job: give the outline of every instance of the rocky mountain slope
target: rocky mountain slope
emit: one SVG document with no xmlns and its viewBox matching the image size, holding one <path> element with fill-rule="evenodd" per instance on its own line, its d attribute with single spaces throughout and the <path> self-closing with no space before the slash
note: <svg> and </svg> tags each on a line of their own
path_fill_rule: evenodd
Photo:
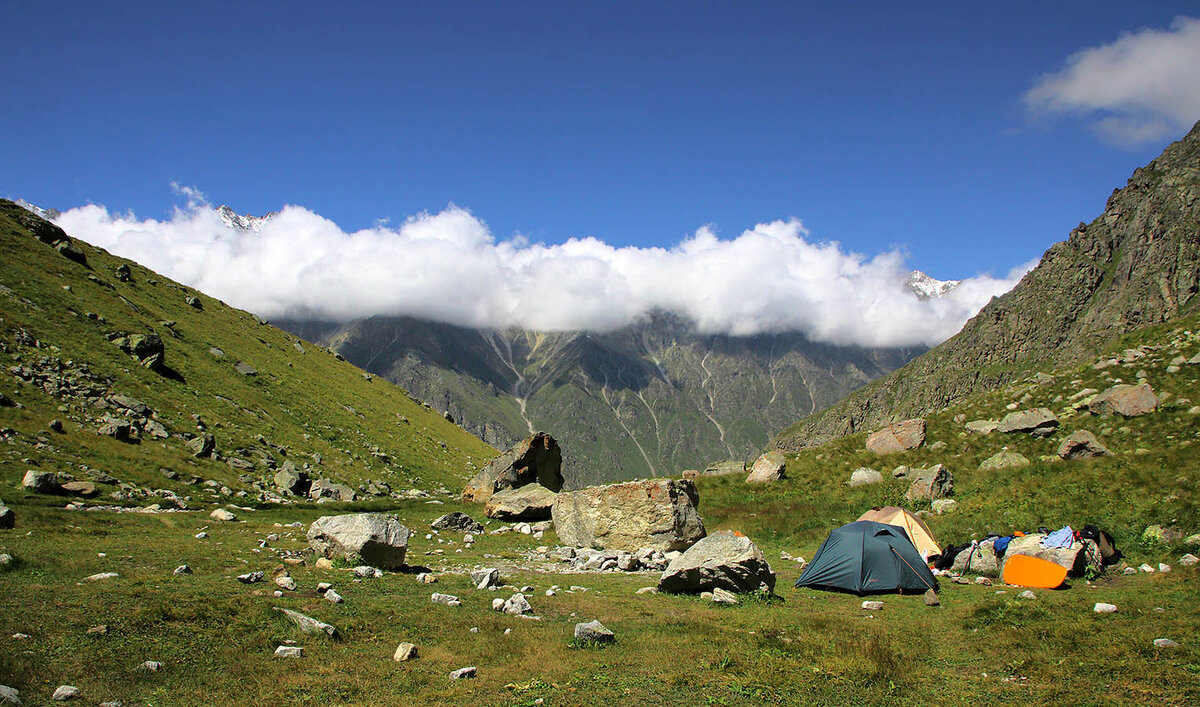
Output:
<svg viewBox="0 0 1200 707">
<path fill-rule="evenodd" d="M 1134 172 L 1125 187 L 1113 191 L 1101 216 L 1074 229 L 1067 240 L 1050 247 L 1040 262 L 1012 291 L 991 301 L 959 334 L 897 371 L 855 393 L 841 403 L 786 428 L 772 444 L 791 451 L 888 422 L 938 410 L 970 393 L 1011 382 L 1039 364 L 1063 364 L 1082 359 L 1130 330 L 1172 319 L 1196 308 L 1200 286 L 1200 127 L 1199 123 L 1183 139 L 1169 146 L 1160 157 Z"/>
<path fill-rule="evenodd" d="M 376 496 L 413 489 L 426 493 L 445 487 L 457 492 L 464 480 L 496 451 L 387 382 L 366 374 L 328 351 L 299 340 L 243 312 L 80 241 L 14 202 L 0 200 L 0 425 L 0 478 L 17 486 L 28 469 L 58 472 L 62 478 L 100 485 L 97 491 L 122 503 L 204 498 L 195 484 L 211 481 L 209 494 L 229 492 L 243 503 L 268 500 L 278 491 L 272 476 L 284 466 Z"/>
<path fill-rule="evenodd" d="M 320 340 L 361 367 L 399 384 L 495 446 L 506 447 L 537 429 L 549 430 L 564 447 L 568 487 L 640 477 L 674 475 L 687 468 L 701 468 L 715 460 L 752 458 L 776 430 L 796 418 L 828 406 L 865 383 L 907 362 L 922 349 L 867 349 L 817 344 L 796 333 L 738 337 L 699 334 L 689 322 L 672 314 L 656 313 L 634 324 L 609 333 L 476 330 L 404 317 L 373 317 L 353 322 L 331 333 L 319 322 L 284 322 L 280 325 L 300 335 L 325 334 Z"/>
</svg>

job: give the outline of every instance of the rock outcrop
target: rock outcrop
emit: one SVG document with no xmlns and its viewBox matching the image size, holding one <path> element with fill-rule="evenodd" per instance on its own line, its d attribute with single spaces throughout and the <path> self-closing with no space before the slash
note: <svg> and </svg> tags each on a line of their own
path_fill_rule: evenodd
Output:
<svg viewBox="0 0 1200 707">
<path fill-rule="evenodd" d="M 486 503 L 494 493 L 507 489 L 516 488 L 533 483 L 538 483 L 553 492 L 561 491 L 563 485 L 561 449 L 555 440 L 544 432 L 538 432 L 494 459 L 468 482 L 462 494 L 464 500 L 479 503 Z"/>
<path fill-rule="evenodd" d="M 657 585 L 660 591 L 679 593 L 698 593 L 719 588 L 735 592 L 772 592 L 775 584 L 775 574 L 755 544 L 744 535 L 733 531 L 719 531 L 699 541 L 681 555 L 670 562 Z"/>
<path fill-rule="evenodd" d="M 308 543 L 318 555 L 331 559 L 343 559 L 354 564 L 365 564 L 386 569 L 398 569 L 404 566 L 410 532 L 395 516 L 376 513 L 360 513 L 320 517 L 310 525 L 307 535 Z"/>
<path fill-rule="evenodd" d="M 552 510 L 555 529 L 561 542 L 569 546 L 625 550 L 633 553 L 644 548 L 651 548 L 663 551 L 684 551 L 707 534 L 697 510 L 699 500 L 694 483 L 689 480 L 645 480 L 589 488 L 558 494 Z"/>
</svg>

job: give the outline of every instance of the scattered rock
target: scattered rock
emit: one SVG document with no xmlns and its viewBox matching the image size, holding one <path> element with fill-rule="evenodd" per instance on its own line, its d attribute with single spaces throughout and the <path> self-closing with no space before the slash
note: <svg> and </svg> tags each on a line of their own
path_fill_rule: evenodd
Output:
<svg viewBox="0 0 1200 707">
<path fill-rule="evenodd" d="M 999 421 L 995 420 L 974 420 L 976 421 L 967 422 L 965 426 L 967 430 L 980 435 L 987 435 L 996 430 L 999 425 Z"/>
<path fill-rule="evenodd" d="M 746 468 L 745 463 L 741 461 L 729 460 L 723 461 L 715 462 L 707 466 L 703 472 L 703 476 L 720 476 L 746 473 Z"/>
<path fill-rule="evenodd" d="M 274 578 L 274 583 L 283 590 L 288 591 L 295 591 L 298 586 L 294 578 L 287 575 L 282 575 Z"/>
<path fill-rule="evenodd" d="M 586 488 L 578 491 L 559 493 L 553 507 L 554 526 L 561 542 L 572 546 L 623 550 L 634 552 L 644 548 L 654 548 L 665 552 L 684 550 L 707 534 L 697 510 L 699 498 L 693 481 L 662 479 L 637 481 Z"/>
<path fill-rule="evenodd" d="M 934 513 L 940 515 L 952 512 L 957 509 L 957 501 L 953 499 L 934 499 L 931 504 L 931 508 Z"/>
<path fill-rule="evenodd" d="M 862 601 L 861 608 L 864 610 L 877 611 L 883 609 L 884 605 L 883 601 L 872 600 Z"/>
<path fill-rule="evenodd" d="M 484 526 L 466 513 L 459 511 L 454 511 L 440 517 L 431 523 L 431 528 L 438 530 L 443 530 L 466 533 L 484 533 Z"/>
<path fill-rule="evenodd" d="M 931 502 L 936 499 L 948 497 L 953 495 L 953 478 L 951 472 L 942 464 L 938 464 L 932 467 L 912 471 L 913 480 L 905 495 L 905 499 L 910 502 L 921 501 Z"/>
<path fill-rule="evenodd" d="M 524 486 L 536 482 L 554 492 L 561 491 L 564 481 L 561 471 L 562 463 L 561 451 L 557 442 L 545 432 L 538 432 L 518 444 L 492 461 L 469 481 L 463 492 L 463 500 L 484 504 L 497 491 Z"/>
<path fill-rule="evenodd" d="M 158 672 L 164 667 L 161 662 L 148 660 L 140 664 L 137 669 L 148 672 Z"/>
<path fill-rule="evenodd" d="M 411 533 L 395 516 L 378 513 L 359 513 L 334 516 L 322 516 L 310 525 L 307 535 L 308 543 L 318 555 L 327 558 L 338 558 L 393 570 L 403 567 L 409 539 Z"/>
<path fill-rule="evenodd" d="M 236 515 L 229 511 L 223 508 L 217 508 L 209 514 L 211 518 L 220 521 L 232 522 L 237 520 Z"/>
<path fill-rule="evenodd" d="M 1087 430 L 1077 430 L 1066 437 L 1059 445 L 1056 454 L 1063 459 L 1093 458 L 1104 456 L 1111 456 L 1112 452 L 1105 447 L 1096 437 L 1093 433 Z"/>
<path fill-rule="evenodd" d="M 287 609 L 277 608 L 290 621 L 305 633 L 313 634 L 324 633 L 331 637 L 337 637 L 337 630 L 331 625 L 317 620 L 311 617 Z"/>
<path fill-rule="evenodd" d="M 979 470 L 996 470 L 1010 468 L 1021 468 L 1027 466 L 1031 463 L 1029 459 L 1020 453 L 1008 451 L 1006 447 L 999 452 L 983 461 L 979 466 Z"/>
<path fill-rule="evenodd" d="M 239 575 L 235 578 L 240 582 L 246 584 L 251 584 L 261 582 L 264 580 L 265 576 L 264 572 L 260 571 L 255 571 Z"/>
<path fill-rule="evenodd" d="M 502 604 L 500 610 L 504 613 L 512 615 L 520 615 L 527 614 L 532 612 L 532 608 L 525 596 L 520 593 L 516 593 Z"/>
<path fill-rule="evenodd" d="M 925 441 L 926 427 L 926 420 L 917 418 L 895 423 L 874 432 L 869 435 L 866 441 L 866 449 L 877 454 L 888 454 L 901 452 L 919 447 Z"/>
<path fill-rule="evenodd" d="M 211 457 L 215 449 L 215 437 L 210 433 L 204 433 L 189 440 L 186 445 L 192 452 L 193 456 L 197 458 L 204 458 Z"/>
<path fill-rule="evenodd" d="M 1036 437 L 1045 437 L 1051 435 L 1060 423 L 1056 416 L 1047 408 L 1038 408 L 1009 413 L 1001 420 L 996 429 L 1002 433 L 1024 432 Z"/>
<path fill-rule="evenodd" d="M 193 574 L 193 571 L 188 564 L 184 564 L 177 567 L 172 573 L 176 576 L 180 576 Z"/>
<path fill-rule="evenodd" d="M 924 595 L 924 602 L 926 606 L 940 606 L 940 600 L 935 589 L 928 589 Z"/>
<path fill-rule="evenodd" d="M 1180 565 L 1185 567 L 1189 567 L 1194 566 L 1200 563 L 1200 558 L 1189 553 L 1184 555 L 1180 559 Z"/>
<path fill-rule="evenodd" d="M 239 373 L 245 376 L 255 376 L 259 373 L 253 366 L 245 362 L 239 361 L 235 364 L 235 370 Z"/>
<path fill-rule="evenodd" d="M 1117 611 L 1117 607 L 1112 604 L 1100 602 L 1096 602 L 1092 610 L 1096 613 L 1112 613 Z"/>
<path fill-rule="evenodd" d="M 279 471 L 275 473 L 273 480 L 275 485 L 280 491 L 297 496 L 307 496 L 311 483 L 306 472 L 296 469 L 295 464 L 289 460 L 283 463 Z"/>
<path fill-rule="evenodd" d="M 118 578 L 119 574 L 115 572 L 102 572 L 85 577 L 85 581 L 92 581 L 92 582 Z"/>
<path fill-rule="evenodd" d="M 322 594 L 326 600 L 336 604 L 340 604 L 344 602 L 343 597 L 332 588 L 329 588 Z"/>
<path fill-rule="evenodd" d="M 718 587 L 709 592 L 705 592 L 701 594 L 701 598 L 707 598 L 712 602 L 717 604 L 734 605 L 739 603 L 737 596 L 733 593 L 727 590 Z"/>
<path fill-rule="evenodd" d="M 1163 638 L 1158 638 L 1153 641 L 1154 647 L 1160 649 L 1175 649 L 1179 648 L 1179 644 L 1171 639 Z"/>
<path fill-rule="evenodd" d="M 406 642 L 401 642 L 394 653 L 393 660 L 396 662 L 404 662 L 418 658 L 418 648 L 415 644 Z"/>
<path fill-rule="evenodd" d="M 15 526 L 15 514 L 11 509 L 0 502 L 0 529 L 13 529 Z"/>
<path fill-rule="evenodd" d="M 198 297 L 190 296 L 185 298 L 185 303 L 190 306 L 198 310 L 203 310 L 203 305 L 202 301 Z"/>
<path fill-rule="evenodd" d="M 751 472 L 746 479 L 746 483 L 770 483 L 785 479 L 786 458 L 782 452 L 774 450 L 765 453 L 758 458 L 751 467 Z"/>
<path fill-rule="evenodd" d="M 461 601 L 455 596 L 442 593 L 433 593 L 431 596 L 431 603 L 440 604 L 454 607 L 461 606 Z"/>
<path fill-rule="evenodd" d="M 681 555 L 671 561 L 661 578 L 658 586 L 661 591 L 676 593 L 696 593 L 721 588 L 737 592 L 773 591 L 776 578 L 759 549 L 744 535 L 731 531 L 720 531 L 697 542 Z"/>
<path fill-rule="evenodd" d="M 279 645 L 274 652 L 274 656 L 285 658 L 299 658 L 303 656 L 303 648 L 299 646 Z"/>
<path fill-rule="evenodd" d="M 35 493 L 48 494 L 57 494 L 62 493 L 57 474 L 50 472 L 45 472 L 33 470 L 27 470 L 22 480 L 22 487 Z"/>
<path fill-rule="evenodd" d="M 1149 384 L 1143 383 L 1139 385 L 1116 385 L 1100 393 L 1090 400 L 1087 407 L 1092 414 L 1103 415 L 1117 414 L 1127 418 L 1147 414 L 1157 409 L 1159 401 L 1152 388 Z"/>
<path fill-rule="evenodd" d="M 0 684 L 0 704 L 4 704 L 21 705 L 20 691 L 14 688 Z"/>
<path fill-rule="evenodd" d="M 848 483 L 849 487 L 854 487 L 877 484 L 882 482 L 883 478 L 881 472 L 870 468 L 860 467 L 853 472 Z"/>
<path fill-rule="evenodd" d="M 458 669 L 449 673 L 449 680 L 472 679 L 476 677 L 477 668 L 473 666 Z"/>
<path fill-rule="evenodd" d="M 501 490 L 490 496 L 485 505 L 485 515 L 490 518 L 511 521 L 535 521 L 549 519 L 552 514 L 552 510 L 557 494 L 540 484 L 527 484 L 520 487 Z"/>
<path fill-rule="evenodd" d="M 54 701 L 66 701 L 79 698 L 81 693 L 77 687 L 69 685 L 62 685 L 56 688 L 51 698 Z"/>
<path fill-rule="evenodd" d="M 352 572 L 357 577 L 362 579 L 379 578 L 383 576 L 383 571 L 377 568 L 366 565 L 361 565 L 353 568 Z"/>
<path fill-rule="evenodd" d="M 477 589 L 484 590 L 495 586 L 499 586 L 499 570 L 495 568 L 482 568 L 469 571 L 472 585 Z"/>
<path fill-rule="evenodd" d="M 594 620 L 586 623 L 576 623 L 574 630 L 574 637 L 577 642 L 585 644 L 589 643 L 602 644 L 607 644 L 615 642 L 615 634 L 604 626 L 599 620 Z"/>
<path fill-rule="evenodd" d="M 1031 600 L 1036 599 L 1037 595 L 1031 590 L 1026 590 L 1017 595 L 1021 599 Z"/>
</svg>

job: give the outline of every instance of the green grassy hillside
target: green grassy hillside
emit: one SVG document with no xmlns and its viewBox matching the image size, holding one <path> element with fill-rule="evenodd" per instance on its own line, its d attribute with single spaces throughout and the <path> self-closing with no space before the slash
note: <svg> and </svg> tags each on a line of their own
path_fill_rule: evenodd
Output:
<svg viewBox="0 0 1200 707">
<path fill-rule="evenodd" d="M 108 480 L 99 486 L 102 500 L 125 484 L 137 488 L 121 502 L 146 503 L 163 499 L 140 493 L 161 488 L 197 502 L 207 497 L 191 480 L 213 480 L 247 503 L 261 500 L 275 470 L 289 461 L 312 476 L 359 487 L 369 480 L 384 481 L 392 491 L 459 489 L 463 480 L 496 452 L 390 384 L 223 303 L 77 240 L 71 245 L 79 253 L 73 261 L 47 242 L 62 238 L 62 231 L 8 201 L 0 203 L 0 391 L 17 406 L 0 406 L 0 427 L 10 430 L 0 444 L 0 478 L 10 490 L 29 469 L 59 472 L 81 481 Z M 151 408 L 166 437 L 144 433 L 128 442 L 96 434 L 106 418 L 128 418 L 127 411 L 111 401 L 114 394 L 131 397 Z M 131 335 L 159 336 L 166 350 L 153 369 L 119 347 Z M 207 432 L 215 438 L 216 452 L 211 458 L 196 458 L 186 442 Z M 50 431 L 51 420 L 62 422 L 62 432 Z"/>
</svg>

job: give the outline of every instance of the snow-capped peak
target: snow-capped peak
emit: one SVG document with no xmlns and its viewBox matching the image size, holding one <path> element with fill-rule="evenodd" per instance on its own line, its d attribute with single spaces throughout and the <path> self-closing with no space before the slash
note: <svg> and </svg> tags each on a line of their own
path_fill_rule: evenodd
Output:
<svg viewBox="0 0 1200 707">
<path fill-rule="evenodd" d="M 914 270 L 910 275 L 906 284 L 920 300 L 940 298 L 958 286 L 962 282 L 958 280 L 940 281 L 919 270 Z"/>
<path fill-rule="evenodd" d="M 255 233 L 261 232 L 265 222 L 275 214 L 275 212 L 271 212 L 261 217 L 245 215 L 240 215 L 231 208 L 226 205 L 221 205 L 217 210 L 218 215 L 224 224 L 230 227 L 245 231 L 251 231 Z"/>
<path fill-rule="evenodd" d="M 51 222 L 62 214 L 59 211 L 54 209 L 43 209 L 22 199 L 17 199 L 15 203 L 25 209 Z"/>
</svg>

